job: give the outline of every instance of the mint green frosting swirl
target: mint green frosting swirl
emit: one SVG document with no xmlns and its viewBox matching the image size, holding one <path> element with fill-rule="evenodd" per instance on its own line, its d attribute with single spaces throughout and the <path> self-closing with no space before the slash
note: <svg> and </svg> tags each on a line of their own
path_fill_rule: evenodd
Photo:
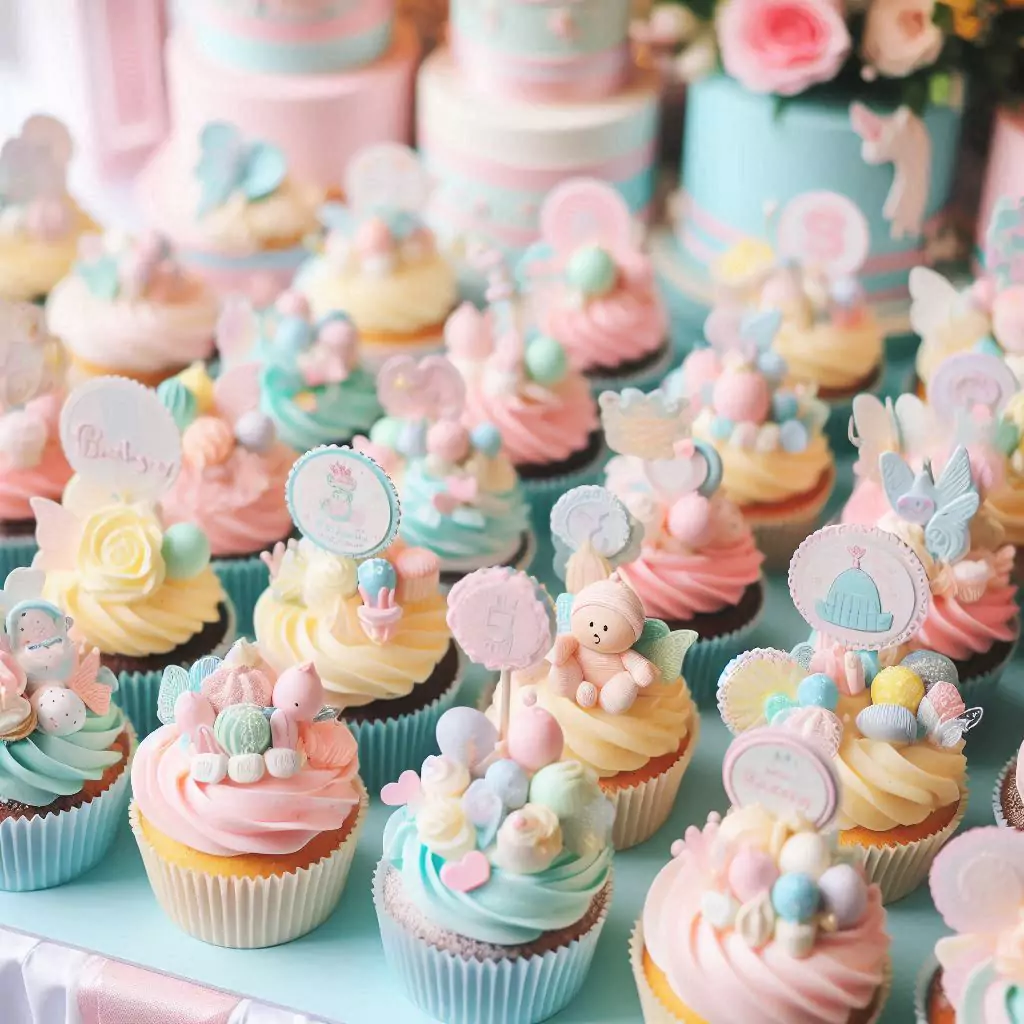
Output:
<svg viewBox="0 0 1024 1024">
<path fill-rule="evenodd" d="M 196 418 L 198 411 L 198 403 L 192 391 L 180 380 L 176 378 L 171 378 L 162 382 L 157 389 L 157 395 L 164 406 L 170 413 L 180 431 L 184 431 Z"/>
<path fill-rule="evenodd" d="M 24 739 L 10 743 L 0 743 L 0 802 L 14 802 L 35 807 L 44 807 L 60 797 L 74 796 L 82 790 L 87 782 L 100 780 L 106 770 L 116 765 L 123 759 L 121 751 L 109 749 L 126 726 L 126 719 L 122 711 L 112 704 L 107 714 L 100 716 L 88 712 L 85 724 L 79 732 L 65 737 L 50 735 L 37 730 Z"/>
<path fill-rule="evenodd" d="M 493 866 L 489 881 L 468 893 L 453 892 L 439 880 L 443 860 L 420 843 L 413 817 L 403 808 L 389 818 L 384 832 L 384 856 L 401 874 L 404 892 L 429 920 L 446 930 L 482 942 L 511 946 L 533 942 L 546 932 L 567 928 L 584 918 L 593 900 L 610 880 L 612 857 L 610 846 L 583 858 L 563 851 L 546 871 L 528 875 L 513 874 Z"/>
<path fill-rule="evenodd" d="M 505 563 L 516 553 L 529 526 L 529 507 L 519 483 L 508 491 L 483 494 L 480 505 L 469 510 L 457 509 L 450 515 L 442 515 L 433 505 L 434 498 L 446 489 L 443 480 L 432 476 L 427 472 L 424 460 L 418 459 L 408 463 L 401 482 L 402 518 L 400 534 L 408 544 L 429 549 L 441 559 L 443 569 L 471 571 L 477 568 Z"/>
</svg>

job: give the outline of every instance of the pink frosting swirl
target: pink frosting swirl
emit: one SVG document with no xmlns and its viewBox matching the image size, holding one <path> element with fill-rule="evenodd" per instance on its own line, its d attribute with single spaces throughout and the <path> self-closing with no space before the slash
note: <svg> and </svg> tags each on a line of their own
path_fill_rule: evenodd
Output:
<svg viewBox="0 0 1024 1024">
<path fill-rule="evenodd" d="M 267 453 L 259 454 L 237 446 L 226 462 L 201 467 L 185 461 L 170 493 L 163 499 L 162 507 L 167 523 L 194 522 L 208 537 L 214 557 L 255 554 L 292 533 L 292 520 L 285 501 L 285 486 L 288 475 L 297 455 L 284 444 L 275 444 Z"/>
<path fill-rule="evenodd" d="M 15 469 L 5 465 L 0 459 L 0 520 L 7 521 L 30 520 L 35 518 L 29 503 L 30 499 L 37 496 L 59 501 L 72 472 L 65 457 L 55 430 L 44 448 L 42 458 L 38 465 L 27 469 Z"/>
<path fill-rule="evenodd" d="M 890 506 L 880 485 L 871 479 L 863 478 L 857 482 L 841 513 L 841 523 L 846 524 L 856 524 L 874 526 L 890 510 Z"/>
<path fill-rule="evenodd" d="M 975 655 L 986 653 L 995 643 L 1013 641 L 1019 630 L 1015 586 L 1005 583 L 990 586 L 978 601 L 967 603 L 949 595 L 934 595 L 925 621 L 910 642 L 911 648 L 933 650 L 959 661 L 964 661 Z"/>
<path fill-rule="evenodd" d="M 609 295 L 592 298 L 579 307 L 569 303 L 564 295 L 554 296 L 542 305 L 541 316 L 542 329 L 562 344 L 576 367 L 584 371 L 594 368 L 611 369 L 644 357 L 657 351 L 667 337 L 668 323 L 665 308 L 650 283 L 625 282 Z"/>
<path fill-rule="evenodd" d="M 505 452 L 516 466 L 557 463 L 586 448 L 591 435 L 599 426 L 596 403 L 584 378 L 576 373 L 569 373 L 561 382 L 550 389 L 548 401 L 527 398 L 515 393 L 488 394 L 476 383 L 470 383 L 463 418 L 470 429 L 482 423 L 492 423 L 500 432 Z"/>
<path fill-rule="evenodd" d="M 714 888 L 710 849 L 718 826 L 710 821 L 703 831 L 689 828 L 683 850 L 657 875 L 644 905 L 643 930 L 647 952 L 686 1005 L 698 1016 L 712 1024 L 742 1020 L 746 1024 L 846 1024 L 852 1012 L 869 1005 L 883 981 L 889 945 L 879 889 L 870 888 L 866 914 L 855 927 L 832 933 L 820 933 L 811 954 L 802 960 L 791 956 L 773 941 L 759 951 L 752 948 L 734 931 L 719 933 L 704 919 L 701 908 L 702 895 Z"/>
<path fill-rule="evenodd" d="M 133 763 L 131 779 L 134 796 L 141 813 L 156 829 L 185 846 L 213 856 L 260 855 L 285 855 L 299 851 L 319 834 L 341 828 L 359 801 L 356 758 L 342 769 L 304 769 L 287 779 L 278 779 L 266 774 L 258 783 L 241 785 L 225 781 L 212 786 L 195 782 L 189 775 L 189 757 L 176 726 L 164 726 L 148 736 L 139 746 Z"/>
</svg>

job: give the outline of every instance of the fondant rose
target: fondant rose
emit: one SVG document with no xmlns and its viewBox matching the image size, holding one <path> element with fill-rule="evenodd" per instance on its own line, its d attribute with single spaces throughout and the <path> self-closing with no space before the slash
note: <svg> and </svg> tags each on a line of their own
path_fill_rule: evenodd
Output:
<svg viewBox="0 0 1024 1024">
<path fill-rule="evenodd" d="M 493 860 L 502 870 L 516 874 L 533 874 L 546 870 L 562 849 L 562 835 L 558 816 L 548 807 L 541 804 L 528 803 L 507 817 L 499 829 Z"/>
<path fill-rule="evenodd" d="M 102 594 L 107 601 L 128 602 L 151 595 L 165 580 L 165 563 L 161 553 L 163 536 L 159 524 L 151 511 L 141 506 L 119 505 L 101 509 L 88 517 L 84 523 L 78 549 L 78 563 L 81 575 L 81 585 L 84 590 Z"/>
<path fill-rule="evenodd" d="M 875 68 L 880 75 L 892 78 L 905 77 L 917 69 L 935 63 L 942 49 L 944 41 L 943 33 L 933 19 L 935 0 L 873 0 L 867 12 L 862 45 L 862 56 L 865 63 Z"/>
<path fill-rule="evenodd" d="M 752 92 L 795 95 L 818 83 L 831 80 L 836 75 L 850 50 L 851 40 L 839 5 L 825 0 L 729 0 L 720 11 L 717 25 L 723 64 L 726 71 Z"/>
<path fill-rule="evenodd" d="M 466 767 L 443 755 L 431 755 L 424 761 L 421 771 L 421 781 L 424 794 L 428 797 L 451 799 L 460 797 L 469 786 L 470 776 Z"/>
<path fill-rule="evenodd" d="M 476 829 L 466 816 L 461 804 L 457 799 L 430 799 L 424 803 L 416 813 L 416 825 L 419 839 L 430 851 L 447 860 L 457 860 L 476 847 Z"/>
<path fill-rule="evenodd" d="M 317 552 L 311 556 L 307 564 L 302 593 L 303 600 L 308 608 L 316 614 L 327 615 L 336 610 L 339 601 L 352 596 L 357 591 L 357 572 L 354 560 L 324 552 Z"/>
</svg>

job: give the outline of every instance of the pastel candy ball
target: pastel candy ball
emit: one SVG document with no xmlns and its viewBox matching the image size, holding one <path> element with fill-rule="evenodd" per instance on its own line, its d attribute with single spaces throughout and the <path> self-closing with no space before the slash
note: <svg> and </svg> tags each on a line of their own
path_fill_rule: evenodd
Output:
<svg viewBox="0 0 1024 1024">
<path fill-rule="evenodd" d="M 530 782 L 529 802 L 543 805 L 551 809 L 563 823 L 585 814 L 588 808 L 602 796 L 596 777 L 575 760 L 550 764 L 536 773 Z"/>
<path fill-rule="evenodd" d="M 366 591 L 372 602 L 375 602 L 381 589 L 392 590 L 397 586 L 397 576 L 395 570 L 391 563 L 382 558 L 373 558 L 360 563 L 357 572 L 357 579 L 360 586 Z"/>
<path fill-rule="evenodd" d="M 917 721 L 915 713 L 900 705 L 892 704 L 876 704 L 865 708 L 858 714 L 855 721 L 859 731 L 867 738 L 897 744 L 914 742 L 917 735 Z"/>
<path fill-rule="evenodd" d="M 171 414 L 179 430 L 183 431 L 191 424 L 198 414 L 198 403 L 192 391 L 178 378 L 171 378 L 158 385 L 157 394 L 163 405 Z"/>
<path fill-rule="evenodd" d="M 229 705 L 217 717 L 214 727 L 214 736 L 231 757 L 246 754 L 262 754 L 271 746 L 271 727 L 261 708 L 250 704 Z"/>
<path fill-rule="evenodd" d="M 490 423 L 482 423 L 474 427 L 469 438 L 473 448 L 488 457 L 493 458 L 500 452 L 502 445 L 501 435 L 497 427 Z"/>
<path fill-rule="evenodd" d="M 313 329 L 307 321 L 296 316 L 282 316 L 278 323 L 274 335 L 275 357 L 282 358 L 298 355 L 309 347 L 313 339 Z"/>
<path fill-rule="evenodd" d="M 528 771 L 536 771 L 559 760 L 564 744 L 562 731 L 557 721 L 550 713 L 536 705 L 522 709 L 512 719 L 509 725 L 507 742 L 509 756 Z"/>
<path fill-rule="evenodd" d="M 758 373 L 742 371 L 727 371 L 715 382 L 712 394 L 713 405 L 716 413 L 721 417 L 737 422 L 763 423 L 766 419 L 770 408 L 770 392 L 768 384 L 764 377 Z"/>
<path fill-rule="evenodd" d="M 681 497 L 670 507 L 667 524 L 670 535 L 686 544 L 696 545 L 705 537 L 710 527 L 711 513 L 711 504 L 706 498 L 694 492 Z"/>
<path fill-rule="evenodd" d="M 819 908 L 821 893 L 815 881 L 805 874 L 782 874 L 772 887 L 771 896 L 772 906 L 778 916 L 787 921 L 799 923 L 811 920 Z"/>
<path fill-rule="evenodd" d="M 791 709 L 794 703 L 785 694 L 775 693 L 770 695 L 765 701 L 764 708 L 765 719 L 770 724 L 776 716 Z"/>
<path fill-rule="evenodd" d="M 380 217 L 371 217 L 361 224 L 357 230 L 355 238 L 355 246 L 365 255 L 382 255 L 388 253 L 392 246 L 392 234 L 388 223 Z"/>
<path fill-rule="evenodd" d="M 468 707 L 455 707 L 444 713 L 439 720 L 436 729 L 436 739 L 441 753 L 466 767 L 473 767 L 490 755 L 498 741 L 498 730 L 481 711 Z"/>
<path fill-rule="evenodd" d="M 883 668 L 875 677 L 871 685 L 871 698 L 873 704 L 891 704 L 903 707 L 915 715 L 925 692 L 925 683 L 917 673 L 903 665 Z"/>
<path fill-rule="evenodd" d="M 426 441 L 428 453 L 446 461 L 452 463 L 460 462 L 468 455 L 470 448 L 469 434 L 465 427 L 456 422 L 447 420 L 435 423 L 428 429 Z"/>
<path fill-rule="evenodd" d="M 787 392 L 778 392 L 772 398 L 772 410 L 773 418 L 777 423 L 794 418 L 798 410 L 798 404 L 796 396 Z"/>
<path fill-rule="evenodd" d="M 834 915 L 839 929 L 846 929 L 856 926 L 862 919 L 867 909 L 868 895 L 868 886 L 858 871 L 850 864 L 838 864 L 825 871 L 818 880 L 824 910 Z"/>
<path fill-rule="evenodd" d="M 684 390 L 687 396 L 693 398 L 701 395 L 706 384 L 711 386 L 722 372 L 721 361 L 717 353 L 711 348 L 696 350 L 689 355 L 683 363 L 682 372 L 684 384 Z"/>
<path fill-rule="evenodd" d="M 523 806 L 527 801 L 529 790 L 529 780 L 524 770 L 517 762 L 504 758 L 490 765 L 485 775 L 485 779 L 488 785 L 500 798 L 504 807 L 513 811 Z"/>
<path fill-rule="evenodd" d="M 386 448 L 397 449 L 400 437 L 403 431 L 403 422 L 396 417 L 383 417 L 372 426 L 369 433 L 369 438 L 373 443 Z"/>
<path fill-rule="evenodd" d="M 554 385 L 564 378 L 568 366 L 568 359 L 564 348 L 557 340 L 546 335 L 538 335 L 527 343 L 524 358 L 526 369 L 531 379 L 543 385 Z"/>
<path fill-rule="evenodd" d="M 830 711 L 834 711 L 838 703 L 838 689 L 834 681 L 827 675 L 823 673 L 815 673 L 804 678 L 798 686 L 797 697 L 800 704 L 804 706 L 815 706 L 824 708 Z"/>
<path fill-rule="evenodd" d="M 770 892 L 779 877 L 779 870 L 773 858 L 766 852 L 753 847 L 742 847 L 732 859 L 728 872 L 728 882 L 735 897 L 742 904 L 766 892 Z"/>
<path fill-rule="evenodd" d="M 566 277 L 571 286 L 589 296 L 597 296 L 605 294 L 614 287 L 617 277 L 617 269 L 613 256 L 600 246 L 592 245 L 575 250 L 566 266 Z"/>
<path fill-rule="evenodd" d="M 783 845 L 779 855 L 779 868 L 783 874 L 803 875 L 813 879 L 819 878 L 828 868 L 831 862 L 831 853 L 827 841 L 817 833 L 811 832 L 793 834 Z"/>
<path fill-rule="evenodd" d="M 165 563 L 167 577 L 174 580 L 190 579 L 196 576 L 209 565 L 211 554 L 210 544 L 205 534 L 196 524 L 186 522 L 172 525 L 166 529 L 161 546 L 161 554 Z"/>
<path fill-rule="evenodd" d="M 809 442 L 809 433 L 806 426 L 799 420 L 792 419 L 784 422 L 780 425 L 779 436 L 780 444 L 785 451 L 793 453 L 805 451 Z"/>
<path fill-rule="evenodd" d="M 947 682 L 959 686 L 959 675 L 955 663 L 948 657 L 935 651 L 927 650 L 920 650 L 909 653 L 900 663 L 904 667 L 909 668 L 921 677 L 927 687 L 939 682 Z"/>
<path fill-rule="evenodd" d="M 265 453 L 272 447 L 276 439 L 276 430 L 272 419 L 264 413 L 258 410 L 250 410 L 242 415 L 235 424 L 235 436 L 238 442 L 248 450 L 257 453 Z"/>
</svg>

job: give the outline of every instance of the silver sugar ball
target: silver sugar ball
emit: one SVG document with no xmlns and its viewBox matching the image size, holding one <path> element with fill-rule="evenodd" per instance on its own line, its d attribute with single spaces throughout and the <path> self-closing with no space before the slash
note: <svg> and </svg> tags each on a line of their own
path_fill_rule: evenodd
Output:
<svg viewBox="0 0 1024 1024">
<path fill-rule="evenodd" d="M 957 669 L 954 662 L 946 656 L 937 652 L 929 650 L 920 650 L 909 653 L 902 661 L 901 665 L 914 671 L 924 682 L 927 690 L 933 685 L 939 682 L 948 682 L 959 688 L 959 678 Z"/>
<path fill-rule="evenodd" d="M 272 420 L 265 414 L 257 410 L 252 410 L 243 414 L 235 424 L 235 434 L 238 441 L 245 448 L 256 453 L 265 453 L 276 441 L 276 431 Z"/>
</svg>

